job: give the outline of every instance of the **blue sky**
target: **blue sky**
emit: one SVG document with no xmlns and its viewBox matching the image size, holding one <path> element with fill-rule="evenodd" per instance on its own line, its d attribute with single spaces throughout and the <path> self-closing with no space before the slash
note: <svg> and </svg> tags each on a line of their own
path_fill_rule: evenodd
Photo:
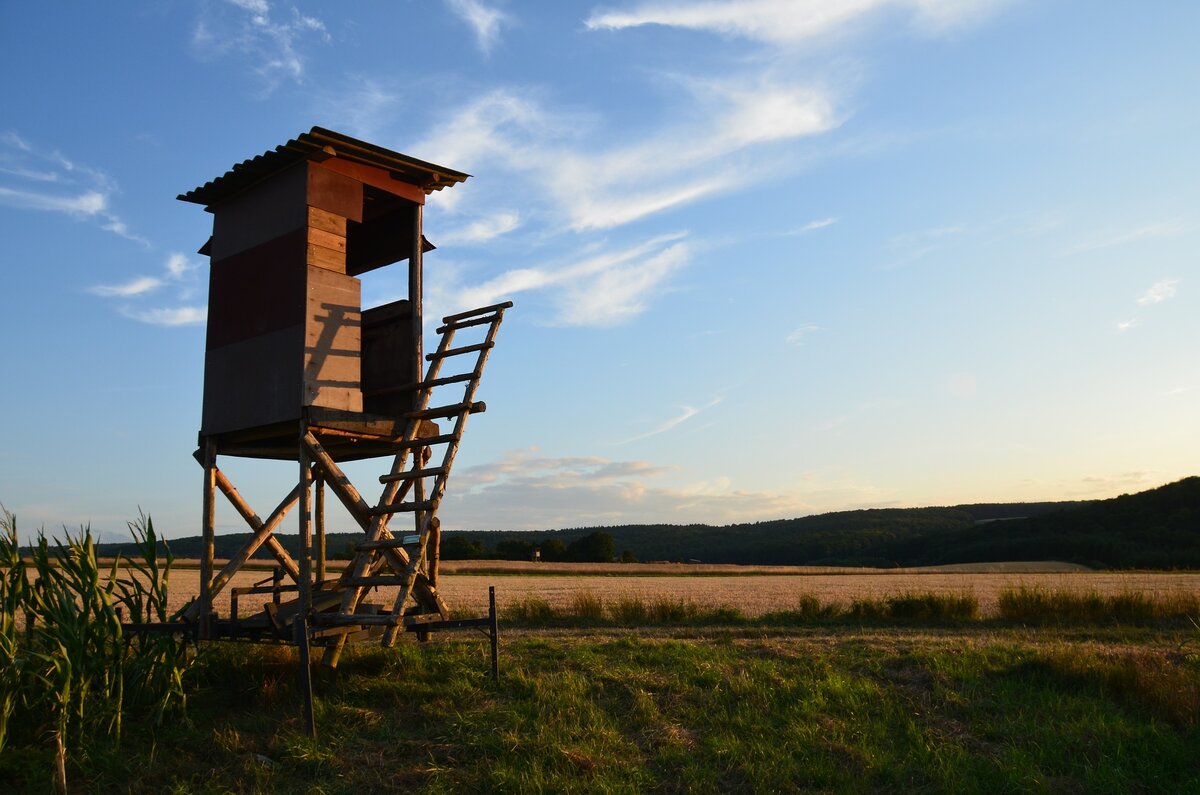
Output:
<svg viewBox="0 0 1200 795">
<path fill-rule="evenodd" d="M 194 253 L 210 232 L 211 216 L 173 197 L 318 124 L 474 175 L 427 208 L 426 314 L 514 299 L 480 393 L 490 410 L 471 422 L 441 514 L 448 529 L 530 529 L 646 521 L 730 523 L 860 507 L 1108 497 L 1199 472 L 1200 311 L 1199 5 L 983 0 L 501 2 L 497 0 L 327 3 L 212 0 L 169 3 L 0 4 L 0 225 L 4 294 L 0 325 L 0 499 L 27 529 L 85 524 L 116 538 L 141 506 L 169 536 L 198 532 L 202 479 L 191 454 L 200 417 L 207 261 Z M 295 480 L 294 466 L 230 460 L 224 468 L 263 516 Z M 396 297 L 404 269 L 364 279 L 368 305 Z M 355 466 L 351 475 L 367 487 L 380 467 Z M 221 530 L 245 529 L 223 508 Z"/>
</svg>

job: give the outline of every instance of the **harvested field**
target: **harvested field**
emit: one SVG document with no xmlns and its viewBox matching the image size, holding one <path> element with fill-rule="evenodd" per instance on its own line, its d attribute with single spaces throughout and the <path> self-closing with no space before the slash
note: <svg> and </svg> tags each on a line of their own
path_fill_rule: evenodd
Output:
<svg viewBox="0 0 1200 795">
<path fill-rule="evenodd" d="M 803 595 L 815 596 L 823 603 L 846 605 L 855 599 L 878 598 L 908 593 L 971 594 L 978 599 L 984 617 L 996 615 L 998 594 L 1006 588 L 1027 587 L 1066 592 L 1114 594 L 1136 592 L 1154 596 L 1200 592 L 1200 573 L 1143 572 L 1045 571 L 974 572 L 870 570 L 848 574 L 843 568 L 840 573 L 732 574 L 705 572 L 700 576 L 650 574 L 628 575 L 584 573 L 572 574 L 451 574 L 443 570 L 440 588 L 448 603 L 458 614 L 486 614 L 489 585 L 496 585 L 498 605 L 501 609 L 530 597 L 540 597 L 559 610 L 568 607 L 579 594 L 590 594 L 609 602 L 625 598 L 639 598 L 646 601 L 669 599 L 695 603 L 700 608 L 734 607 L 749 616 L 795 608 Z M 195 569 L 177 569 L 171 575 L 172 604 L 181 605 L 199 592 L 199 574 Z M 234 579 L 233 586 L 246 587 L 268 575 L 264 572 L 242 572 Z M 239 597 L 242 613 L 269 600 L 268 596 Z M 368 598 L 373 602 L 394 600 L 396 588 L 386 588 Z M 229 596 L 226 590 L 215 601 L 222 614 L 228 611 Z M 624 573 L 643 564 L 624 564 L 618 568 Z"/>
</svg>

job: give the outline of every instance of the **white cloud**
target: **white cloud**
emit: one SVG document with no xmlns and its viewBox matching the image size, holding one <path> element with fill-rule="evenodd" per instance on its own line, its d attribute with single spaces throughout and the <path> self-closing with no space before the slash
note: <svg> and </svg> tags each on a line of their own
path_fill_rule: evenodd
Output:
<svg viewBox="0 0 1200 795">
<path fill-rule="evenodd" d="M 210 13 L 198 20 L 193 30 L 192 47 L 198 55 L 209 58 L 222 57 L 231 52 L 237 52 L 250 59 L 254 70 L 262 79 L 268 93 L 284 80 L 302 81 L 304 75 L 305 59 L 300 48 L 304 38 L 313 34 L 325 42 L 331 40 L 324 23 L 318 18 L 303 14 L 292 6 L 289 20 L 281 21 L 272 17 L 272 9 L 268 0 L 227 0 L 227 5 L 237 9 L 233 17 L 211 4 L 205 7 Z"/>
<path fill-rule="evenodd" d="M 687 244 L 681 242 L 673 245 L 655 255 L 636 263 L 604 270 L 590 279 L 582 279 L 573 283 L 560 299 L 558 322 L 564 325 L 597 326 L 617 325 L 645 311 L 650 299 L 669 275 L 687 264 L 690 254 Z"/>
<path fill-rule="evenodd" d="M 722 397 L 718 397 L 702 407 L 680 406 L 680 413 L 647 432 L 613 443 L 615 445 L 624 445 L 668 432 L 696 416 L 704 411 L 717 405 L 722 401 Z"/>
<path fill-rule="evenodd" d="M 125 317 L 144 323 L 161 326 L 182 326 L 203 323 L 206 318 L 206 307 L 183 304 L 193 294 L 192 283 L 196 281 L 192 273 L 200 266 L 181 253 L 174 252 L 169 254 L 163 265 L 164 275 L 160 277 L 148 276 L 136 277 L 125 283 L 114 285 L 99 285 L 88 288 L 88 292 L 98 296 L 110 298 L 138 299 L 171 284 L 175 289 L 174 300 L 182 303 L 173 307 L 141 308 L 128 304 L 122 305 L 118 311 Z"/>
<path fill-rule="evenodd" d="M 477 244 L 486 242 L 515 230 L 521 226 L 521 218 L 518 212 L 502 211 L 483 218 L 478 219 L 464 226 L 438 234 L 438 243 Z"/>
<path fill-rule="evenodd" d="M 908 11 L 919 28 L 938 33 L 974 21 L 1002 3 L 995 0 L 839 0 L 835 3 L 824 0 L 662 0 L 640 3 L 625 11 L 597 11 L 585 21 L 586 26 L 593 30 L 617 30 L 648 25 L 668 26 L 754 40 L 774 45 L 793 46 L 835 33 L 869 16 L 891 8 Z"/>
<path fill-rule="evenodd" d="M 786 343 L 797 346 L 801 346 L 809 335 L 814 332 L 822 329 L 818 326 L 813 324 L 805 324 L 798 327 L 788 334 L 785 339 Z"/>
<path fill-rule="evenodd" d="M 1135 318 L 1119 321 L 1115 325 L 1117 332 L 1119 333 L 1123 333 L 1139 325 L 1139 321 Z"/>
<path fill-rule="evenodd" d="M 126 317 L 144 323 L 160 326 L 171 327 L 198 325 L 205 323 L 207 316 L 206 308 L 202 306 L 177 306 L 146 309 L 138 309 L 130 307 L 122 307 L 120 313 Z"/>
<path fill-rule="evenodd" d="M 1068 253 L 1080 253 L 1098 250 L 1127 244 L 1139 241 L 1177 235 L 1186 229 L 1186 225 L 1179 220 L 1171 220 L 1144 225 L 1134 229 L 1107 235 L 1077 244 L 1070 249 Z"/>
<path fill-rule="evenodd" d="M 509 171 L 540 185 L 539 193 L 548 199 L 543 211 L 559 218 L 573 231 L 604 230 L 624 225 L 681 205 L 744 186 L 776 174 L 739 155 L 747 150 L 825 133 L 841 123 L 830 94 L 816 88 L 773 81 L 763 75 L 749 81 L 689 79 L 682 81 L 699 105 L 694 118 L 665 125 L 628 143 L 590 148 L 580 141 L 589 131 L 581 119 L 564 110 L 546 111 L 535 96 L 508 89 L 495 90 L 469 102 L 413 147 L 423 157 L 470 171 L 487 162 L 490 172 Z M 434 199 L 442 209 L 453 210 L 465 194 L 459 192 Z"/>
<path fill-rule="evenodd" d="M 154 291 L 163 285 L 163 281 L 157 277 L 144 276 L 135 278 L 127 283 L 116 285 L 99 285 L 88 288 L 89 292 L 102 297 L 131 297 L 145 294 Z"/>
<path fill-rule="evenodd" d="M 802 226 L 783 233 L 784 236 L 797 236 L 802 235 L 831 226 L 837 223 L 839 219 L 835 217 L 826 217 L 828 218 L 819 219 L 812 221 Z"/>
<path fill-rule="evenodd" d="M 199 264 L 191 261 L 186 255 L 176 252 L 172 252 L 169 256 L 165 265 L 165 269 L 169 278 L 177 281 L 183 278 L 190 272 L 198 268 Z"/>
<path fill-rule="evenodd" d="M 470 26 L 475 36 L 478 47 L 486 55 L 490 53 L 494 45 L 498 42 L 501 25 L 510 23 L 510 18 L 504 12 L 486 5 L 478 0 L 446 0 L 446 4 L 452 12 Z"/>
<path fill-rule="evenodd" d="M 474 287 L 449 288 L 446 313 L 477 306 L 485 306 L 529 290 L 552 289 L 558 311 L 555 322 L 561 325 L 586 326 L 608 326 L 622 322 L 642 312 L 663 281 L 673 272 L 687 263 L 690 252 L 678 233 L 654 238 L 624 250 L 609 252 L 569 264 L 513 269 Z M 445 314 L 439 310 L 430 315 Z"/>
<path fill-rule="evenodd" d="M 497 462 L 456 470 L 457 488 L 447 495 L 441 514 L 447 529 L 515 529 L 534 530 L 592 525 L 652 522 L 703 522 L 717 524 L 773 518 L 807 512 L 807 506 L 793 495 L 735 490 L 725 477 L 676 488 L 653 484 L 652 479 L 666 474 L 670 470 L 644 461 L 615 461 L 600 457 L 550 458 L 537 455 L 536 449 L 511 451 Z"/>
<path fill-rule="evenodd" d="M 1177 293 L 1177 286 L 1180 280 L 1174 279 L 1168 279 L 1156 282 L 1141 296 L 1137 300 L 1138 304 L 1144 306 L 1160 303 L 1175 297 Z"/>
<path fill-rule="evenodd" d="M 59 213 L 98 224 L 100 228 L 125 238 L 149 246 L 145 239 L 131 232 L 126 223 L 109 208 L 117 187 L 104 172 L 77 164 L 55 150 L 46 151 L 34 146 L 12 131 L 0 137 L 0 162 L 6 163 L 0 172 L 9 176 L 10 185 L 0 185 L 0 205 L 18 209 Z"/>
<path fill-rule="evenodd" d="M 395 123 L 395 113 L 401 106 L 402 93 L 392 85 L 385 85 L 371 76 L 362 74 L 351 74 L 330 89 L 315 91 L 315 113 L 319 123 L 365 140 L 375 140 Z"/>
</svg>

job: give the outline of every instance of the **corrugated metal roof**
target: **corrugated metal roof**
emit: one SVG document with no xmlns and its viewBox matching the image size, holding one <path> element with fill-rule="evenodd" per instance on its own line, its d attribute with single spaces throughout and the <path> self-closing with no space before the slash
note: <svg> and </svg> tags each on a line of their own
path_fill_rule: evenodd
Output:
<svg viewBox="0 0 1200 795">
<path fill-rule="evenodd" d="M 298 162 L 319 157 L 335 156 L 389 170 L 393 177 L 420 187 L 427 194 L 464 181 L 471 175 L 411 157 L 320 127 L 313 127 L 310 132 L 301 134 L 283 145 L 235 165 L 223 175 L 176 198 L 180 200 L 210 206 L 230 197 Z"/>
</svg>

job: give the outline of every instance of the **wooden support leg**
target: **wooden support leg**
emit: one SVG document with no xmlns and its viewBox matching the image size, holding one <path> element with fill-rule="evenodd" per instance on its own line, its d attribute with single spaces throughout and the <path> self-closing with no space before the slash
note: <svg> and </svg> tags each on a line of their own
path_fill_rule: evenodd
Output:
<svg viewBox="0 0 1200 795">
<path fill-rule="evenodd" d="M 215 539 L 216 444 L 210 439 L 206 439 L 204 457 L 204 488 L 202 517 L 203 551 L 200 570 L 199 621 L 199 638 L 206 640 L 212 637 L 211 619 L 212 607 L 212 584 L 214 561 Z"/>
<path fill-rule="evenodd" d="M 314 521 L 316 533 L 316 583 L 322 583 L 326 578 L 326 563 L 327 555 L 325 529 L 325 492 L 323 475 L 318 474 L 315 480 L 315 514 Z"/>
<path fill-rule="evenodd" d="M 300 503 L 299 518 L 299 541 L 300 549 L 299 564 L 300 568 L 299 599 L 300 617 L 307 617 L 312 607 L 312 581 L 311 524 L 312 513 L 311 504 L 311 473 L 308 451 L 302 439 L 308 430 L 302 422 L 300 438 L 298 445 Z"/>
<path fill-rule="evenodd" d="M 304 717 L 308 734 L 312 738 L 316 738 L 316 731 L 312 677 L 311 672 L 310 641 L 306 614 L 302 612 L 294 619 L 294 637 L 298 647 L 300 670 L 300 687 L 302 695 L 304 710 Z"/>
</svg>

